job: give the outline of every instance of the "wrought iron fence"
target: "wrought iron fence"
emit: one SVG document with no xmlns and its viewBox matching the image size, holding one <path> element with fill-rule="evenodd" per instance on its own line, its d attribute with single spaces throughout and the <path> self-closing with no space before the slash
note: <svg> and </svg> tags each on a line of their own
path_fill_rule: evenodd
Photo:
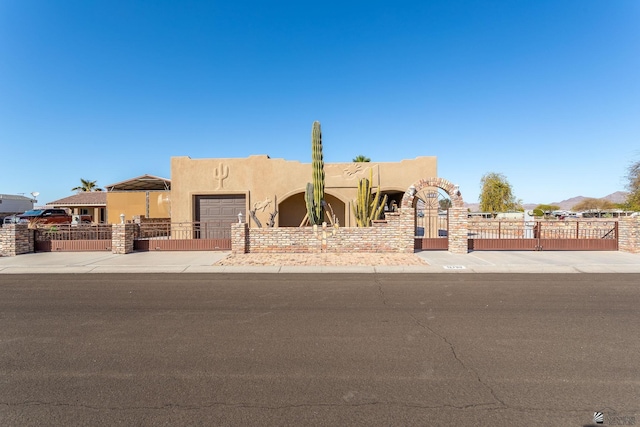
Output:
<svg viewBox="0 0 640 427">
<path fill-rule="evenodd" d="M 601 221 L 597 222 L 585 221 L 532 221 L 528 222 L 516 221 L 485 221 L 487 222 L 475 223 L 471 222 L 468 229 L 470 238 L 487 239 L 601 239 L 617 239 L 617 221 Z"/>
<path fill-rule="evenodd" d="M 40 225 L 35 230 L 35 237 L 36 241 L 61 241 L 84 240 L 112 240 L 112 227 L 108 224 L 80 224 L 76 225 L 66 224 L 57 224 L 55 225 Z"/>
<path fill-rule="evenodd" d="M 163 222 L 158 222 L 154 223 L 141 223 L 135 240 L 166 239 L 175 239 L 179 240 L 198 239 L 231 239 L 231 229 L 230 225 L 222 227 L 217 223 L 195 222 L 183 222 L 179 223 Z"/>
</svg>

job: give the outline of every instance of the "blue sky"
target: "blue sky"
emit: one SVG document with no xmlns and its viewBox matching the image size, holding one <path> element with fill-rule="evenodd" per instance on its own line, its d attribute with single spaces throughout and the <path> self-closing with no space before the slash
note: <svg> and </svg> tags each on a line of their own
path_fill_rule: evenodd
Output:
<svg viewBox="0 0 640 427">
<path fill-rule="evenodd" d="M 460 185 L 465 202 L 477 202 L 483 173 L 504 173 L 517 196 L 526 203 L 549 203 L 580 195 L 598 198 L 624 188 L 626 168 L 640 157 L 640 2 L 636 0 L 370 1 L 238 1 L 1 0 L 0 9 L 0 194 L 40 193 L 39 204 L 69 196 L 83 177 L 103 186 L 145 174 L 170 178 L 170 157 L 244 157 L 254 154 L 311 162 L 310 134 L 313 120 L 322 123 L 324 154 L 326 162 L 345 162 L 362 153 L 375 161 L 395 161 L 427 155 L 438 156 L 438 175 Z"/>
</svg>

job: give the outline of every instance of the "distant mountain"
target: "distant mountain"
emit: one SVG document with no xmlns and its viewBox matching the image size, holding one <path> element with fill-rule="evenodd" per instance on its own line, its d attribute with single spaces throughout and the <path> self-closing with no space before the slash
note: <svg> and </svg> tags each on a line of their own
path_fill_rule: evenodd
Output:
<svg viewBox="0 0 640 427">
<path fill-rule="evenodd" d="M 594 198 L 598 199 L 597 197 L 590 197 L 578 196 L 558 202 L 551 203 L 552 205 L 556 205 L 565 210 L 570 210 L 572 207 L 586 199 L 590 198 Z M 604 199 L 612 202 L 613 203 L 622 203 L 626 200 L 627 194 L 626 192 L 619 191 L 610 194 L 599 199 Z"/>
<path fill-rule="evenodd" d="M 546 204 L 555 205 L 559 206 L 563 210 L 570 210 L 574 206 L 584 200 L 588 198 L 597 198 L 599 197 L 593 197 L 577 196 L 559 202 L 545 203 Z M 599 198 L 609 200 L 614 203 L 623 203 L 626 199 L 628 193 L 622 191 L 618 191 L 605 196 Z M 465 203 L 465 207 L 471 210 L 469 211 L 475 212 L 479 211 L 479 203 Z M 524 204 L 523 207 L 526 210 L 532 210 L 541 203 L 536 204 Z"/>
</svg>

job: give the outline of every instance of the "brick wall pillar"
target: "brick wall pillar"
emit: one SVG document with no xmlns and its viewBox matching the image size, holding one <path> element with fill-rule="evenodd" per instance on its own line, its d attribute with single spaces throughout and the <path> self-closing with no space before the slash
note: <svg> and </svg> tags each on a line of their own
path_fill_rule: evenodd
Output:
<svg viewBox="0 0 640 427">
<path fill-rule="evenodd" d="M 28 224 L 6 224 L 0 228 L 0 255 L 5 256 L 14 256 L 34 252 L 34 231 L 28 228 Z"/>
<path fill-rule="evenodd" d="M 468 213 L 466 208 L 460 207 L 451 207 L 448 211 L 448 251 L 455 254 L 468 254 Z"/>
<path fill-rule="evenodd" d="M 640 253 L 640 217 L 620 217 L 618 224 L 618 245 L 619 251 L 634 253 Z"/>
<path fill-rule="evenodd" d="M 415 211 L 413 207 L 408 208 L 400 208 L 397 213 L 385 213 L 385 217 L 388 218 L 389 223 L 394 229 L 394 233 L 397 237 L 398 241 L 398 252 L 403 253 L 414 253 L 415 217 Z M 396 215 L 398 215 L 396 220 Z"/>
<path fill-rule="evenodd" d="M 249 230 L 248 223 L 232 223 L 231 226 L 231 244 L 232 254 L 243 254 L 249 252 L 248 241 L 249 243 Z"/>
<path fill-rule="evenodd" d="M 117 254 L 126 254 L 134 252 L 134 237 L 139 224 L 128 223 L 123 224 L 112 224 L 112 253 Z"/>
</svg>

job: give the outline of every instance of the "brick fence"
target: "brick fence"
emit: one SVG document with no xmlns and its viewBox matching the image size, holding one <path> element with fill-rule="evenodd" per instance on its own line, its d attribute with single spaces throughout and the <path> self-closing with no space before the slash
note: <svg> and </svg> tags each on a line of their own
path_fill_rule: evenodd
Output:
<svg viewBox="0 0 640 427">
<path fill-rule="evenodd" d="M 448 251 L 455 254 L 464 254 L 468 253 L 468 210 L 462 207 L 449 207 L 448 222 Z"/>
<path fill-rule="evenodd" d="M 247 223 L 231 224 L 232 253 L 295 253 L 388 252 L 412 253 L 414 249 L 415 216 L 413 208 L 401 208 L 398 213 L 386 213 L 386 219 L 382 221 L 375 221 L 372 227 L 361 228 L 353 227 L 307 227 L 249 228 Z M 5 224 L 0 230 L 0 256 L 13 256 L 34 252 L 34 231 L 28 228 L 28 224 Z M 468 253 L 468 230 L 478 225 L 478 220 L 468 220 L 466 209 L 453 206 L 449 211 L 448 251 L 452 253 Z M 621 217 L 618 222 L 619 250 L 625 252 L 640 253 L 640 217 Z M 123 254 L 133 252 L 134 237 L 140 225 L 129 223 L 125 224 L 114 224 L 112 228 L 112 253 Z M 581 221 L 580 228 L 589 228 L 590 224 L 596 226 L 599 221 Z M 484 220 L 485 224 L 492 220 Z"/>
<path fill-rule="evenodd" d="M 386 219 L 381 221 L 375 221 L 372 227 L 335 227 L 329 226 L 299 227 L 264 228 L 249 228 L 244 224 L 232 224 L 232 253 L 326 253 L 349 252 L 389 252 L 414 253 L 414 220 L 413 209 L 402 209 L 398 212 L 385 214 Z"/>
<path fill-rule="evenodd" d="M 34 252 L 34 231 L 28 228 L 28 224 L 5 224 L 0 229 L 0 256 L 14 256 Z"/>
<path fill-rule="evenodd" d="M 619 240 L 618 247 L 620 251 L 635 253 L 640 253 L 640 217 L 620 217 L 618 226 Z"/>
<path fill-rule="evenodd" d="M 139 234 L 139 228 L 138 224 L 128 223 L 123 224 L 112 224 L 112 253 L 117 254 L 127 254 L 134 251 L 134 241 L 136 234 Z"/>
</svg>

